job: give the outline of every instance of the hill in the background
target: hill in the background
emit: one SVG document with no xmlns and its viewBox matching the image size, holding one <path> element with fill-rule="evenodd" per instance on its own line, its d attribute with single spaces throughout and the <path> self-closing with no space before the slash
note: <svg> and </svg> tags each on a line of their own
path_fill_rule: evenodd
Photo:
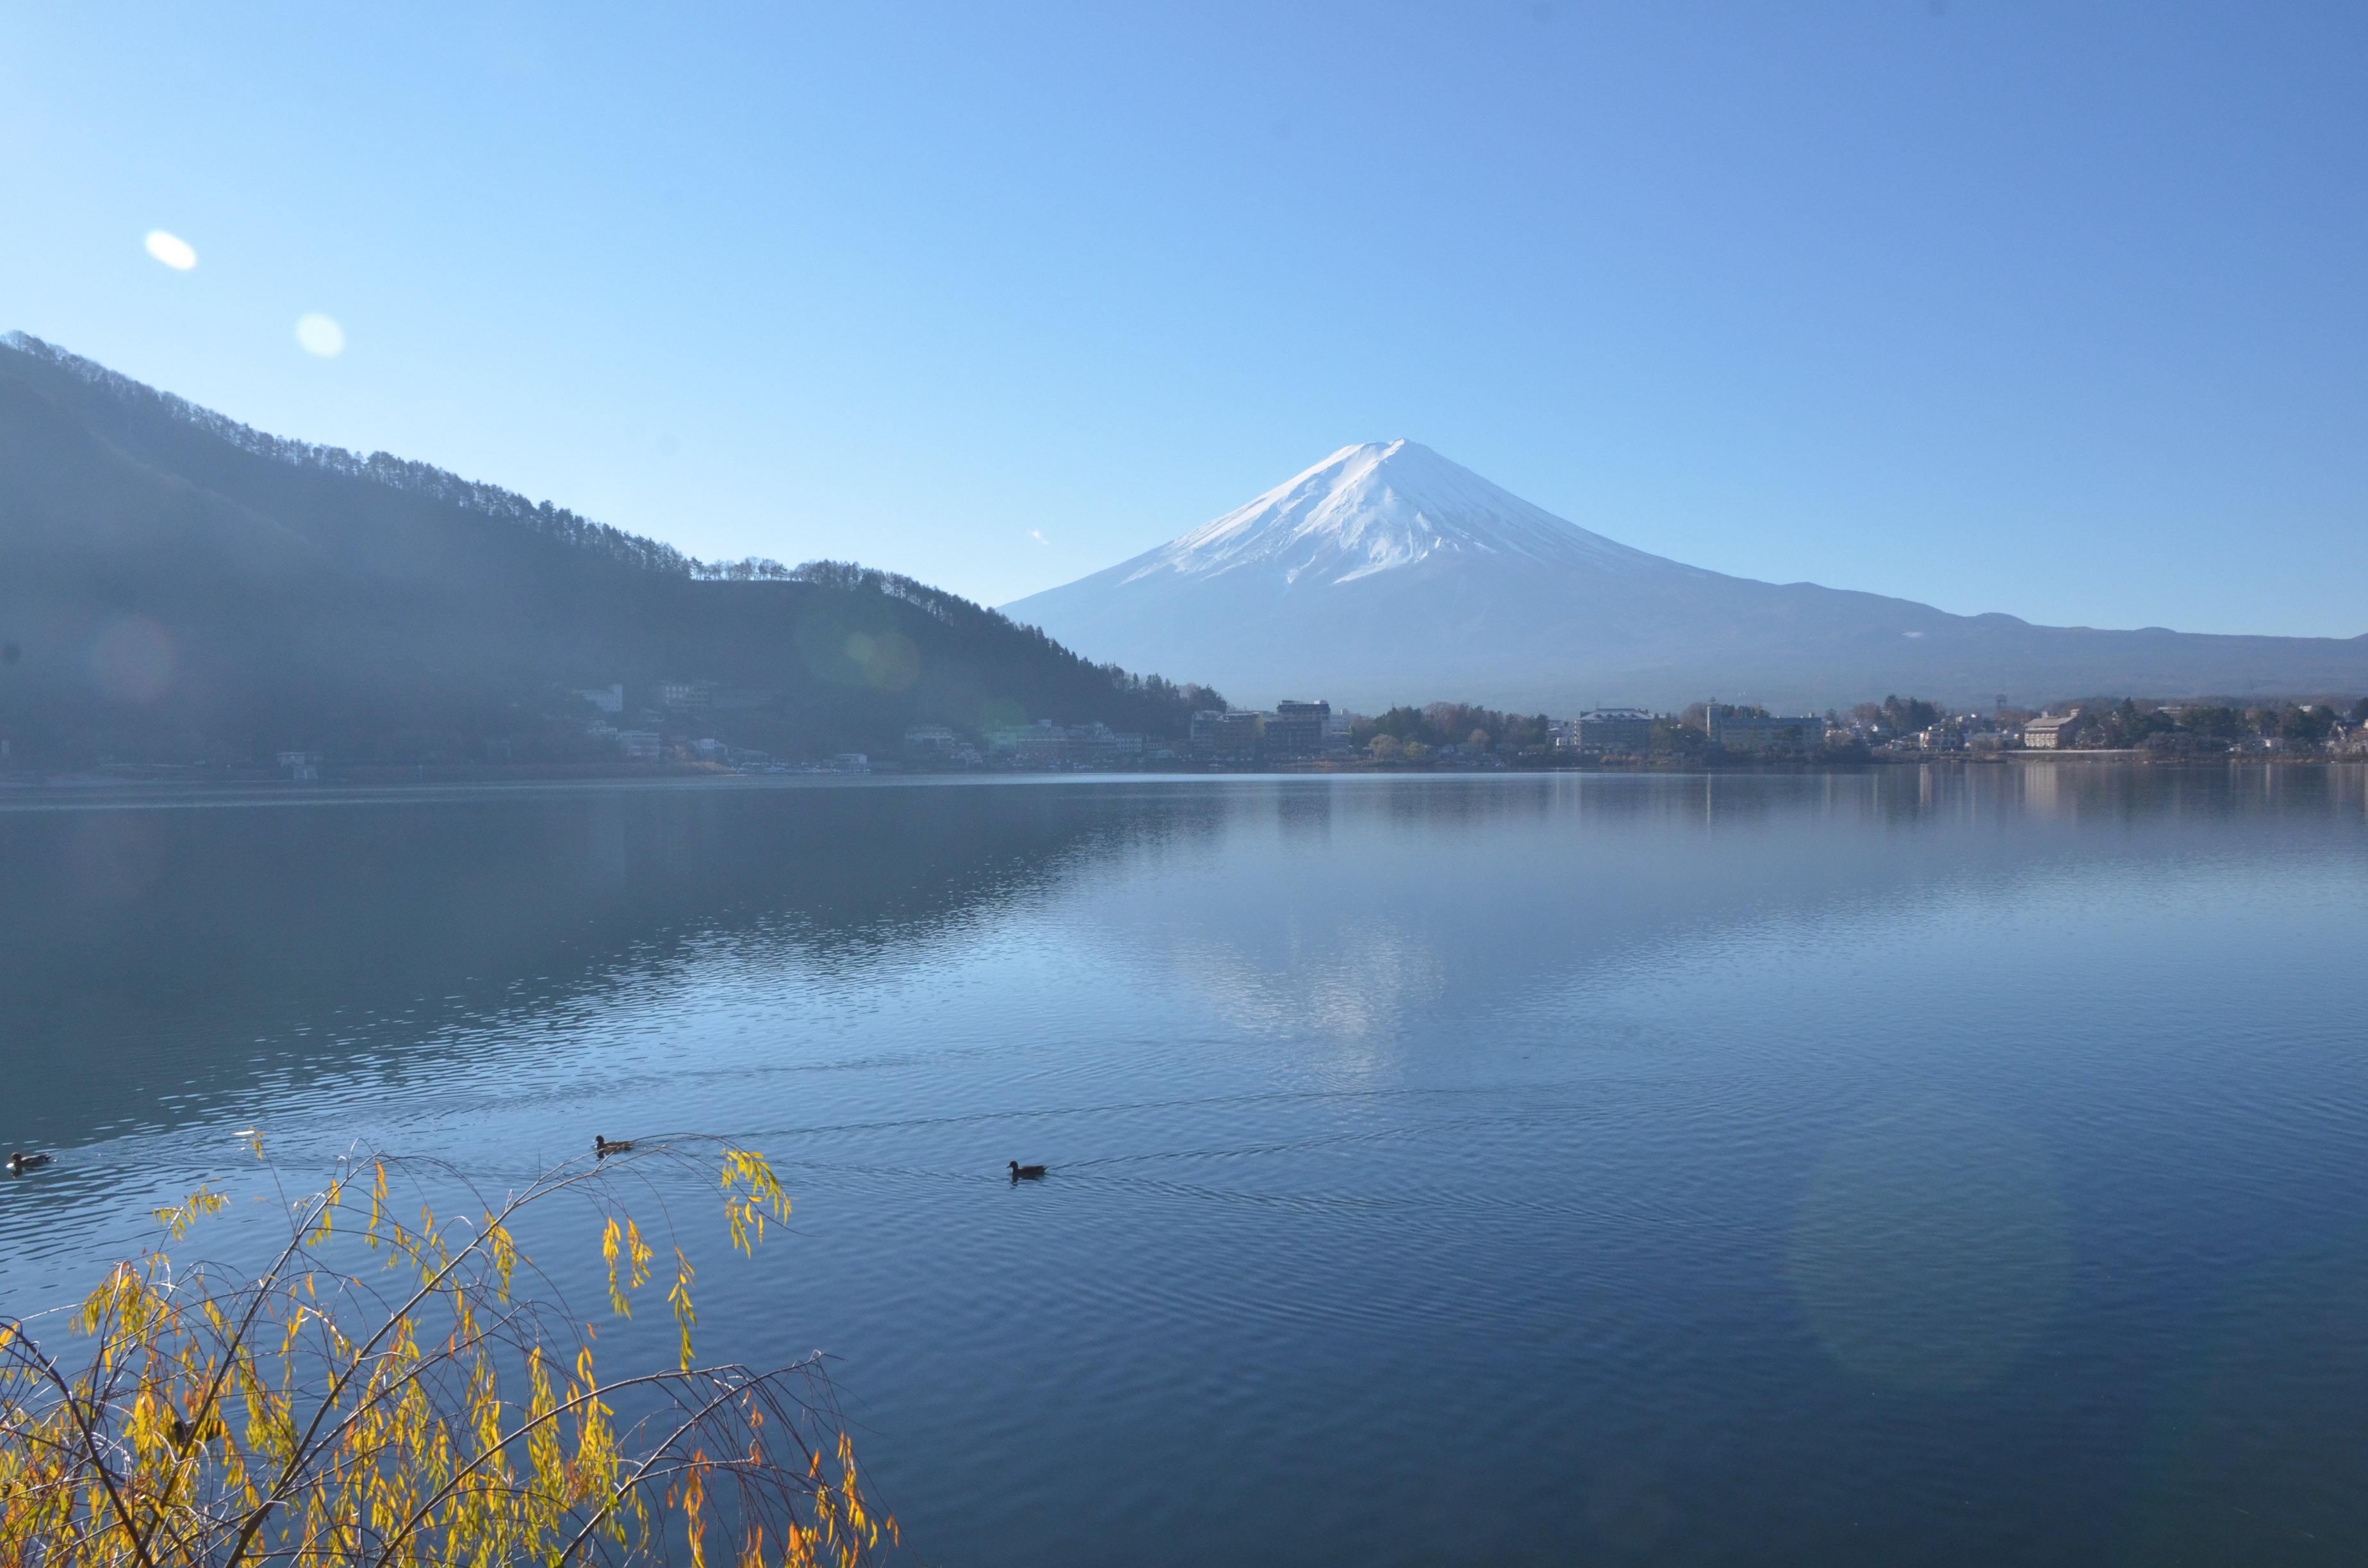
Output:
<svg viewBox="0 0 2368 1568">
<path fill-rule="evenodd" d="M 1955 706 L 2006 697 L 2023 706 L 2089 692 L 2180 695 L 2355 694 L 2368 690 L 2368 637 L 2337 640 L 2043 627 L 2003 614 L 1958 616 L 1911 601 L 1800 583 L 1778 585 L 1725 575 L 1642 552 L 1558 518 L 1417 443 L 1400 441 L 1348 448 L 1240 507 L 1146 554 L 1003 608 L 1075 646 L 1138 665 L 1187 666 L 1239 697 L 1318 697 L 1368 710 L 1439 695 L 1529 712 L 1635 703 L 1673 710 L 1711 696 L 1800 710 L 1915 691 Z"/>
<path fill-rule="evenodd" d="M 350 761 L 541 759 L 588 755 L 583 688 L 627 687 L 626 728 L 665 683 L 698 687 L 712 713 L 703 726 L 734 744 L 789 756 L 894 750 L 908 725 L 936 723 L 964 732 L 1042 717 L 1171 736 L 1211 695 L 1096 665 L 991 610 L 900 577 L 821 562 L 790 574 L 768 562 L 708 567 L 666 547 L 423 465 L 270 437 L 19 334 L 0 343 L 0 732 L 19 761 L 239 760 L 300 748 Z"/>
</svg>

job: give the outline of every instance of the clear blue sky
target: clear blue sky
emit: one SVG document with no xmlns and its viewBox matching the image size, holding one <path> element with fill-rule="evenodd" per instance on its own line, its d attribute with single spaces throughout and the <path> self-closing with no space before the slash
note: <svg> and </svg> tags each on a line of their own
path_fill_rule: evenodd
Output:
<svg viewBox="0 0 2368 1568">
<path fill-rule="evenodd" d="M 271 431 L 426 460 L 711 555 L 854 556 L 996 602 L 1099 568 L 1204 520 L 1350 441 L 1411 436 L 1581 525 L 1694 564 L 2064 622 L 2355 635 L 2368 619 L 2368 8 L 2034 3 L 1192 5 L 332 6 L 308 4 L 11 6 L 0 16 L 0 319 Z M 343 324 L 341 356 L 306 354 L 294 323 L 316 312 Z M 158 227 L 195 247 L 198 266 L 175 271 L 142 248 Z"/>
</svg>

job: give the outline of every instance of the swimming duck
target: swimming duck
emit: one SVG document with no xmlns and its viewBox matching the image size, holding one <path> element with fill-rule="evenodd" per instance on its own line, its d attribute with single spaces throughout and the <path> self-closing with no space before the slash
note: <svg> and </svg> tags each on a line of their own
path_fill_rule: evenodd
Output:
<svg viewBox="0 0 2368 1568">
<path fill-rule="evenodd" d="M 1022 1165 L 1016 1161 L 1008 1162 L 1012 1180 L 1042 1178 L 1046 1173 L 1046 1166 L 1041 1164 Z"/>
<path fill-rule="evenodd" d="M 52 1156 L 47 1153 L 18 1152 L 12 1152 L 6 1161 L 7 1168 L 13 1173 L 19 1173 L 42 1167 L 51 1163 Z"/>
<path fill-rule="evenodd" d="M 610 1141 L 596 1134 L 596 1157 L 603 1159 L 611 1155 L 631 1152 L 633 1146 L 630 1141 Z"/>
</svg>

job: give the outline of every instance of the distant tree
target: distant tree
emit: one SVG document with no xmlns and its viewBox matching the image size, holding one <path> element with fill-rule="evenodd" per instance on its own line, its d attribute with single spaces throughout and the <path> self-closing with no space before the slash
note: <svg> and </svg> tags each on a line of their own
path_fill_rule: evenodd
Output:
<svg viewBox="0 0 2368 1568">
<path fill-rule="evenodd" d="M 1551 747 L 1554 723 L 1547 714 L 1518 715 L 1467 703 L 1434 702 L 1419 708 L 1408 705 L 1395 706 L 1375 718 L 1351 714 L 1351 744 L 1365 750 L 1375 737 L 1386 734 L 1402 743 L 1417 741 L 1433 748 L 1460 744 L 1511 754 Z"/>
<path fill-rule="evenodd" d="M 1403 753 L 1403 743 L 1397 735 L 1383 732 L 1372 737 L 1365 749 L 1375 760 L 1385 762 L 1397 760 Z"/>
<path fill-rule="evenodd" d="M 1914 697 L 1903 699 L 1896 695 L 1887 695 L 1881 707 L 1884 727 L 1895 733 L 1912 733 L 1930 727 L 1939 721 L 1941 713 L 1937 704 Z"/>
<path fill-rule="evenodd" d="M 1424 732 L 1425 721 L 1421 710 L 1408 706 L 1395 706 L 1371 722 L 1372 734 L 1386 734 L 1401 742 L 1408 738 L 1419 738 Z"/>
<path fill-rule="evenodd" d="M 2283 738 L 2315 746 L 2323 742 L 2334 727 L 2335 716 L 2331 708 L 2321 705 L 2288 707 L 2280 716 L 2278 733 Z"/>
<path fill-rule="evenodd" d="M 1686 758 L 1701 758 L 1708 754 L 1711 745 L 1701 722 L 1704 710 L 1700 703 L 1688 711 L 1695 716 L 1691 722 L 1682 716 L 1679 719 L 1656 718 L 1652 723 L 1650 749 L 1654 754 Z"/>
<path fill-rule="evenodd" d="M 2191 734 L 2226 741 L 2241 737 L 2248 730 L 2244 713 L 2231 705 L 2200 705 L 2186 709 L 2179 722 L 2179 727 Z"/>
<path fill-rule="evenodd" d="M 1406 761 L 1417 763 L 1429 760 L 1432 756 L 1434 748 L 1429 744 L 1417 740 L 1404 743 L 1402 754 Z"/>
<path fill-rule="evenodd" d="M 793 572 L 777 561 L 751 556 L 739 561 L 709 562 L 693 560 L 690 563 L 690 574 L 695 578 L 705 580 L 746 581 L 784 581 L 792 579 Z"/>
<path fill-rule="evenodd" d="M 2081 731 L 2081 745 L 2101 749 L 2133 748 L 2148 745 L 2155 736 L 2170 734 L 2179 728 L 2171 719 L 2160 712 L 2155 702 L 2125 697 L 2114 703 L 2096 702 L 2082 705 L 2086 719 Z"/>
</svg>

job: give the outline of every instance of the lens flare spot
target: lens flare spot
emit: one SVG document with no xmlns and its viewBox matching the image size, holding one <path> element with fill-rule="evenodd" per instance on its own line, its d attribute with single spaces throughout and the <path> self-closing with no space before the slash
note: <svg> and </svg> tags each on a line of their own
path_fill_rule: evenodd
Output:
<svg viewBox="0 0 2368 1568">
<path fill-rule="evenodd" d="M 175 270 L 188 271 L 197 265 L 198 257 L 194 249 L 188 242 L 166 231 L 156 229 L 147 233 L 144 242 L 146 251 L 155 260 Z"/>
<path fill-rule="evenodd" d="M 139 615 L 117 615 L 104 622 L 94 636 L 87 659 L 92 685 L 105 697 L 122 702 L 143 703 L 154 700 L 171 685 L 176 656 L 170 637 L 157 622 Z"/>
<path fill-rule="evenodd" d="M 295 327 L 296 341 L 307 353 L 323 358 L 335 358 L 344 351 L 347 342 L 345 331 L 337 322 L 325 314 L 309 312 L 299 319 Z"/>
</svg>

